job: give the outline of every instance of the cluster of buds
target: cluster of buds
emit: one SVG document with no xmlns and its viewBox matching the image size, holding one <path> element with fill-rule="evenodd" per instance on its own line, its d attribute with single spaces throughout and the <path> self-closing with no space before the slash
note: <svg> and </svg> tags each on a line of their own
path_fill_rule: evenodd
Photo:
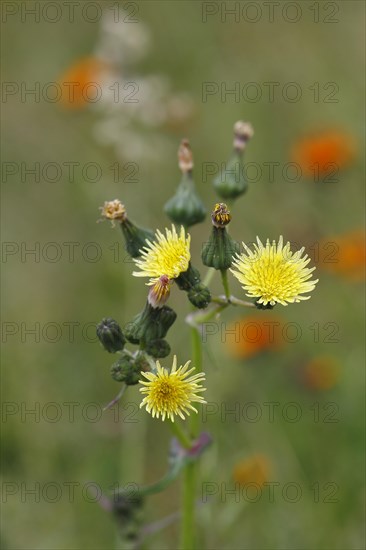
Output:
<svg viewBox="0 0 366 550">
<path fill-rule="evenodd" d="M 155 358 L 161 358 L 170 354 L 170 346 L 164 339 L 169 329 L 175 322 L 177 315 L 173 309 L 165 305 L 154 308 L 148 300 L 144 308 L 125 328 L 125 335 L 128 341 L 133 344 L 137 344 L 150 355 Z"/>
<path fill-rule="evenodd" d="M 113 318 L 104 318 L 97 326 L 96 332 L 99 340 L 105 350 L 110 353 L 119 353 L 120 355 L 117 361 L 111 366 L 111 374 L 113 379 L 119 382 L 123 382 L 127 385 L 134 385 L 139 382 L 141 375 L 141 371 L 146 371 L 149 367 L 146 357 L 139 355 L 139 352 L 132 354 L 128 351 L 124 349 L 126 342 L 126 338 L 119 324 Z"/>
<path fill-rule="evenodd" d="M 118 199 L 106 201 L 101 209 L 101 217 L 111 221 L 113 227 L 117 224 L 121 228 L 127 251 L 143 272 L 133 274 L 140 276 L 150 276 L 149 289 L 146 303 L 142 311 L 127 324 L 123 332 L 117 322 L 111 318 L 103 319 L 97 327 L 97 335 L 104 348 L 110 353 L 120 353 L 120 357 L 111 367 L 112 377 L 117 381 L 132 385 L 138 383 L 142 371 L 149 369 L 148 357 L 157 358 L 166 357 L 170 352 L 170 347 L 165 337 L 178 316 L 166 303 L 170 296 L 172 285 L 175 283 L 179 289 L 185 291 L 190 302 L 198 309 L 205 309 L 211 301 L 210 290 L 202 283 L 200 273 L 191 263 L 189 248 L 190 236 L 185 234 L 185 229 L 203 221 L 206 216 L 206 208 L 197 192 L 193 177 L 193 154 L 188 140 L 183 138 L 178 149 L 178 165 L 181 172 L 181 180 L 173 197 L 165 204 L 164 211 L 173 223 L 182 226 L 179 235 L 175 226 L 164 237 L 159 231 L 155 234 L 150 230 L 139 227 L 128 218 L 124 204 Z M 227 226 L 231 220 L 231 215 L 226 203 L 217 203 L 211 215 L 212 230 L 209 238 L 201 253 L 203 264 L 223 272 L 231 266 L 234 254 L 238 252 L 238 244 L 232 239 L 227 230 Z M 251 124 L 239 121 L 234 126 L 234 151 L 227 168 L 213 183 L 220 197 L 234 199 L 241 195 L 246 189 L 247 183 L 243 180 L 241 167 L 243 152 L 248 141 L 253 135 Z M 138 351 L 133 353 L 125 349 L 126 341 L 139 347 Z M 171 255 L 170 248 L 176 249 Z"/>
</svg>

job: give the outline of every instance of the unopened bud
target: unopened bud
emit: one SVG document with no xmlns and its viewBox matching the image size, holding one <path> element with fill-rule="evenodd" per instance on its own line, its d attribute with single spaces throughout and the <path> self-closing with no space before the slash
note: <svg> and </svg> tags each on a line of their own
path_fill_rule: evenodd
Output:
<svg viewBox="0 0 366 550">
<path fill-rule="evenodd" d="M 225 227 L 231 220 L 231 215 L 226 204 L 222 203 L 216 204 L 212 213 L 212 219 L 213 227 L 208 241 L 203 247 L 201 255 L 203 264 L 209 267 L 212 267 L 218 270 L 226 270 L 231 266 L 234 255 L 239 252 L 239 244 L 231 238 Z"/>
<path fill-rule="evenodd" d="M 97 326 L 97 330 L 96 330 L 98 338 L 105 350 L 111 353 L 115 353 L 123 349 L 126 341 L 124 337 L 121 329 L 118 323 L 114 319 L 110 318 L 104 318 Z"/>
<path fill-rule="evenodd" d="M 206 286 L 201 283 L 201 277 L 199 271 L 190 263 L 187 271 L 180 274 L 180 275 L 176 280 L 178 287 L 188 293 L 188 298 L 192 304 L 199 309 L 203 309 L 207 307 L 211 300 L 211 295 L 209 290 Z"/>
<path fill-rule="evenodd" d="M 154 308 L 159 308 L 163 306 L 169 298 L 170 294 L 171 281 L 166 275 L 162 275 L 156 282 L 151 283 L 151 287 L 148 296 L 148 301 L 150 305 Z"/>
<path fill-rule="evenodd" d="M 177 316 L 174 310 L 165 305 L 160 308 L 154 308 L 147 302 L 143 311 L 134 318 L 124 329 L 125 335 L 128 341 L 134 344 L 147 343 L 152 340 L 161 339 L 165 337 L 169 329 L 175 321 Z"/>
<path fill-rule="evenodd" d="M 120 358 L 112 365 L 111 370 L 111 375 L 114 380 L 119 382 L 123 382 L 127 385 L 134 385 L 138 383 L 140 379 L 140 370 L 135 364 L 134 358 L 128 352 L 123 352 Z"/>
<path fill-rule="evenodd" d="M 172 222 L 185 227 L 189 227 L 203 221 L 206 215 L 206 209 L 203 202 L 197 193 L 192 174 L 193 164 L 193 159 L 192 152 L 190 148 L 188 140 L 183 140 L 178 151 L 179 166 L 182 172 L 182 176 L 181 181 L 174 196 L 165 204 L 164 210 Z"/>
<path fill-rule="evenodd" d="M 211 294 L 208 288 L 202 283 L 199 283 L 189 290 L 187 295 L 190 302 L 196 307 L 200 309 L 204 309 L 208 306 L 211 301 Z"/>
<path fill-rule="evenodd" d="M 133 258 L 141 257 L 141 251 L 146 245 L 146 239 L 153 243 L 154 237 L 154 233 L 150 230 L 138 227 L 134 224 L 128 219 L 124 219 L 126 220 L 121 224 L 121 228 L 125 241 L 127 253 Z"/>
<path fill-rule="evenodd" d="M 169 355 L 171 350 L 170 346 L 166 340 L 162 339 L 158 339 L 148 342 L 145 348 L 146 353 L 157 359 L 159 358 L 163 358 Z"/>
</svg>

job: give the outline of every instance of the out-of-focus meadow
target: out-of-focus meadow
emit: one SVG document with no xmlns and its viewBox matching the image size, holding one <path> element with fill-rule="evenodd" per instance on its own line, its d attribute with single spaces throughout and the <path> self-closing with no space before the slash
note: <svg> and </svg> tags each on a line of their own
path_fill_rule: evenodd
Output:
<svg viewBox="0 0 366 550">
<path fill-rule="evenodd" d="M 120 389 L 108 371 L 113 360 L 95 340 L 94 324 L 107 315 L 118 320 L 122 326 L 142 309 L 147 295 L 143 279 L 132 278 L 133 262 L 126 257 L 119 229 L 97 222 L 103 201 L 120 198 L 132 219 L 143 226 L 161 229 L 171 224 L 161 210 L 179 182 L 176 151 L 182 137 L 190 139 L 195 159 L 194 181 L 209 210 L 217 202 L 210 175 L 230 154 L 234 121 L 249 120 L 256 131 L 245 152 L 250 182 L 248 193 L 234 204 L 230 232 L 238 241 L 283 237 L 304 247 L 318 266 L 319 283 L 310 300 L 265 312 L 232 308 L 204 330 L 208 406 L 202 420 L 215 441 L 202 460 L 199 496 L 208 501 L 199 507 L 199 548 L 249 549 L 359 549 L 364 547 L 362 519 L 364 424 L 363 290 L 364 218 L 363 185 L 363 1 L 279 3 L 271 17 L 268 3 L 226 2 L 227 7 L 240 6 L 238 19 L 224 13 L 225 2 L 129 2 L 127 21 L 123 3 L 105 2 L 76 5 L 73 21 L 64 2 L 40 15 L 38 22 L 24 7 L 51 3 L 3 2 L 2 107 L 3 274 L 3 508 L 2 537 L 4 549 L 120 548 L 114 519 L 93 498 L 95 486 L 107 494 L 116 485 L 152 483 L 166 472 L 170 434 L 166 425 L 137 409 L 141 397 L 134 386 L 118 405 L 102 414 L 101 409 Z M 174 289 L 169 303 L 180 315 L 169 334 L 169 342 L 182 363 L 190 359 L 189 332 L 183 318 L 191 310 L 184 293 Z M 157 521 L 180 508 L 178 480 L 164 493 L 151 497 L 146 508 L 146 523 Z M 103 95 L 94 104 L 76 95 L 71 102 L 63 82 L 98 82 Z M 147 540 L 147 548 L 177 548 L 176 521 Z M 204 224 L 192 228 L 192 257 L 203 274 L 199 251 L 211 231 L 209 216 Z M 255 483 L 261 492 L 229 491 L 245 482 Z M 305 163 L 320 163 L 319 177 L 306 173 Z M 232 292 L 244 298 L 240 285 L 231 277 Z M 335 163 L 333 176 L 320 168 L 327 162 Z M 304 165 L 299 178 L 290 162 Z M 269 326 L 274 330 L 274 339 L 268 341 Z M 240 93 L 225 95 L 225 87 Z M 218 279 L 212 287 L 221 293 Z"/>
</svg>

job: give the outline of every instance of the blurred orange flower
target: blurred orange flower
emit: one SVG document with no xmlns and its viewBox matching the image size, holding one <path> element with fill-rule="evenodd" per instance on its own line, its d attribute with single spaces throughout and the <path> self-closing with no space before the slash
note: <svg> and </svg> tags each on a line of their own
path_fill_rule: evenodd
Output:
<svg viewBox="0 0 366 550">
<path fill-rule="evenodd" d="M 314 358 L 303 367 L 302 374 L 302 378 L 305 385 L 309 388 L 317 390 L 326 390 L 335 386 L 339 379 L 339 370 L 340 372 L 339 364 L 333 356 L 320 356 Z"/>
<path fill-rule="evenodd" d="M 93 102 L 100 92 L 100 86 L 102 78 L 102 73 L 108 66 L 106 62 L 91 56 L 79 60 L 70 66 L 61 76 L 58 81 L 61 91 L 61 102 L 64 107 L 71 109 L 80 109 Z"/>
<path fill-rule="evenodd" d="M 360 281 L 365 279 L 366 252 L 366 239 L 364 230 L 356 230 L 335 238 L 323 239 L 319 247 L 319 256 L 318 263 L 320 268 L 326 271 L 344 276 L 355 281 Z"/>
<path fill-rule="evenodd" d="M 263 487 L 264 483 L 268 481 L 271 474 L 271 464 L 267 457 L 261 454 L 257 454 L 239 462 L 234 466 L 232 475 L 234 482 L 242 486 L 251 483 L 255 483 L 258 487 Z"/>
<path fill-rule="evenodd" d="M 283 320 L 269 316 L 262 316 L 258 317 L 254 316 L 244 318 L 231 324 L 225 335 L 225 340 L 229 347 L 229 351 L 232 356 L 238 358 L 249 358 L 261 352 L 271 350 L 277 350 L 282 346 L 283 342 L 282 334 L 281 330 L 283 326 Z"/>
<path fill-rule="evenodd" d="M 292 160 L 300 166 L 304 175 L 313 177 L 316 182 L 320 176 L 333 175 L 336 177 L 338 168 L 343 168 L 349 165 L 354 158 L 356 149 L 354 139 L 348 134 L 338 131 L 325 131 L 311 136 L 305 137 L 294 144 L 291 154 Z"/>
</svg>

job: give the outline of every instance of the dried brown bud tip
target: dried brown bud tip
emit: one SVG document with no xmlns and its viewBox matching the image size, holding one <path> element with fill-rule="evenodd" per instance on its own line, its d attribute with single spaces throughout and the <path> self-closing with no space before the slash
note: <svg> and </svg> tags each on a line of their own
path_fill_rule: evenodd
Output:
<svg viewBox="0 0 366 550">
<path fill-rule="evenodd" d="M 102 207 L 100 207 L 102 219 L 106 219 L 111 220 L 113 226 L 116 220 L 121 223 L 125 221 L 127 217 L 125 206 L 117 199 L 110 201 L 106 201 Z"/>
<path fill-rule="evenodd" d="M 234 124 L 234 140 L 233 145 L 235 150 L 239 151 L 243 151 L 246 147 L 246 143 L 251 139 L 254 134 L 254 131 L 252 126 L 249 122 L 239 121 Z"/>
<path fill-rule="evenodd" d="M 183 139 L 178 149 L 178 161 L 179 167 L 183 174 L 192 171 L 193 167 L 193 156 L 191 148 L 188 139 Z"/>
</svg>

